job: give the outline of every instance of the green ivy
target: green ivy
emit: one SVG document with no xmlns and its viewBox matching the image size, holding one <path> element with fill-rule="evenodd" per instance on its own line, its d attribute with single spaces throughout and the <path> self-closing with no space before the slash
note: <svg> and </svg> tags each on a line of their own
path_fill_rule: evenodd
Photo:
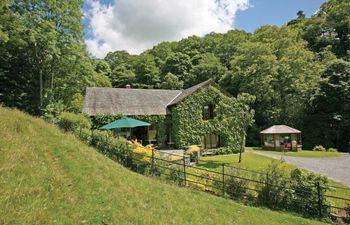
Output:
<svg viewBox="0 0 350 225">
<path fill-rule="evenodd" d="M 240 148 L 244 145 L 244 140 L 247 128 L 253 123 L 253 119 L 254 111 L 250 109 L 249 105 L 254 101 L 253 97 L 248 95 L 243 95 L 236 98 L 227 96 L 215 86 L 211 85 L 193 94 L 175 106 L 171 107 L 172 123 L 172 129 L 173 135 L 177 148 L 182 148 L 189 145 L 196 144 L 201 144 L 204 136 L 208 134 L 215 134 L 220 135 L 223 140 L 225 146 L 230 147 L 234 151 Z M 202 120 L 202 112 L 203 106 L 211 104 L 215 105 L 214 112 L 215 116 L 214 119 L 208 120 Z"/>
</svg>

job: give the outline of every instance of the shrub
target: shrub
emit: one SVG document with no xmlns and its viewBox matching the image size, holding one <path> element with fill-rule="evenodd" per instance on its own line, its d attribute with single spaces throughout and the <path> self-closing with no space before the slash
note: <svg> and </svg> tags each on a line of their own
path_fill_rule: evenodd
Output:
<svg viewBox="0 0 350 225">
<path fill-rule="evenodd" d="M 322 145 L 318 145 L 314 147 L 313 150 L 314 151 L 318 151 L 325 152 L 326 150 Z"/>
<path fill-rule="evenodd" d="M 184 175 L 182 167 L 177 165 L 171 165 L 169 166 L 170 170 L 168 178 L 171 181 L 176 183 L 180 185 L 183 185 L 184 183 Z"/>
<path fill-rule="evenodd" d="M 285 176 L 285 169 L 283 163 L 279 162 L 272 162 L 268 167 L 265 174 L 260 175 L 260 180 L 263 184 L 261 190 L 258 194 L 258 202 L 263 205 L 265 205 L 271 208 L 278 208 L 282 209 L 288 206 L 288 201 L 289 193 L 286 189 L 288 182 Z"/>
<path fill-rule="evenodd" d="M 91 134 L 91 130 L 86 128 L 82 128 L 84 129 L 79 129 L 74 131 L 74 134 L 82 141 L 86 144 L 89 145 L 91 144 L 92 137 Z"/>
<path fill-rule="evenodd" d="M 59 117 L 59 121 L 57 123 L 60 128 L 67 132 L 73 132 L 82 129 L 90 129 L 91 127 L 91 122 L 89 118 L 81 114 L 76 114 L 67 112 L 63 112 Z"/>
<path fill-rule="evenodd" d="M 248 195 L 249 181 L 248 182 L 249 177 L 246 176 L 248 175 L 244 175 L 242 174 L 240 169 L 236 169 L 230 168 L 227 173 L 233 176 L 226 176 L 225 179 L 225 191 L 230 197 L 230 198 L 239 200 Z M 242 177 L 243 178 L 238 178 L 238 177 Z"/>
<path fill-rule="evenodd" d="M 94 146 L 101 152 L 105 154 L 107 154 L 109 151 L 110 145 L 113 145 L 113 136 L 111 131 L 93 130 L 92 134 L 91 143 Z"/>
<path fill-rule="evenodd" d="M 95 146 L 100 152 L 106 155 L 114 160 L 119 162 L 123 164 L 124 166 L 131 167 L 132 165 L 131 155 L 131 151 L 127 143 L 127 140 L 123 138 L 115 138 L 112 133 L 113 132 L 109 131 L 94 130 L 91 137 L 91 145 Z"/>
<path fill-rule="evenodd" d="M 339 151 L 335 148 L 329 148 L 328 147 L 327 152 L 337 152 Z"/>
<path fill-rule="evenodd" d="M 277 208 L 300 213 L 306 216 L 317 217 L 326 217 L 330 211 L 328 204 L 324 195 L 329 189 L 327 178 L 311 173 L 303 173 L 300 169 L 296 169 L 291 172 L 289 177 L 283 177 L 285 173 L 279 164 L 272 164 L 268 167 L 266 178 L 262 177 L 261 181 L 265 183 L 262 188 L 258 196 L 258 199 L 260 203 L 271 208 Z M 319 203 L 321 203 L 322 207 L 320 213 Z"/>
<path fill-rule="evenodd" d="M 291 172 L 290 177 L 291 183 L 290 187 L 293 191 L 293 201 L 291 202 L 290 209 L 296 212 L 303 214 L 307 216 L 318 217 L 320 213 L 319 207 L 320 200 L 322 205 L 321 212 L 321 216 L 324 217 L 329 214 L 329 207 L 326 205 L 329 205 L 326 200 L 325 194 L 329 190 L 327 178 L 322 176 L 311 173 L 303 173 L 300 169 L 296 169 Z M 320 190 L 318 190 L 318 185 L 320 186 Z M 320 193 L 317 192 L 320 191 Z"/>
</svg>

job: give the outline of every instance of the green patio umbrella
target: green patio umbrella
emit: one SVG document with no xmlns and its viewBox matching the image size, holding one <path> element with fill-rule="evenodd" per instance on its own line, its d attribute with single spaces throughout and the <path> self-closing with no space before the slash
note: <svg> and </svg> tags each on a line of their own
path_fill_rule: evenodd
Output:
<svg viewBox="0 0 350 225">
<path fill-rule="evenodd" d="M 121 117 L 123 118 L 114 121 L 99 128 L 100 129 L 108 129 L 106 130 L 121 128 L 132 128 L 144 126 L 149 126 L 152 124 L 143 121 L 127 117 Z"/>
</svg>

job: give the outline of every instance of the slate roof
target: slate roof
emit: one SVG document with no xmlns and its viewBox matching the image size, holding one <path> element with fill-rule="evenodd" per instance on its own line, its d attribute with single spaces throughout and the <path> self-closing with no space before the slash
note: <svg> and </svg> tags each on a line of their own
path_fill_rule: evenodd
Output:
<svg viewBox="0 0 350 225">
<path fill-rule="evenodd" d="M 168 106 L 177 104 L 196 91 L 209 84 L 214 83 L 210 80 L 208 80 L 184 90 L 174 90 L 152 89 L 143 89 L 121 88 L 106 88 L 88 87 L 86 90 L 85 100 L 83 110 L 83 112 L 91 116 L 93 116 L 99 113 L 103 113 L 129 115 L 163 115 L 167 114 L 167 108 Z"/>
<path fill-rule="evenodd" d="M 93 116 L 99 113 L 119 114 L 128 115 L 164 115 L 167 113 L 166 109 L 169 102 L 176 98 L 181 92 L 180 90 L 135 89 L 127 88 L 94 88 L 89 87 L 86 90 L 85 100 L 83 110 L 83 112 L 91 116 Z"/>
<path fill-rule="evenodd" d="M 284 125 L 274 125 L 260 132 L 262 134 L 297 134 L 302 132 L 298 130 L 288 126 Z"/>
</svg>

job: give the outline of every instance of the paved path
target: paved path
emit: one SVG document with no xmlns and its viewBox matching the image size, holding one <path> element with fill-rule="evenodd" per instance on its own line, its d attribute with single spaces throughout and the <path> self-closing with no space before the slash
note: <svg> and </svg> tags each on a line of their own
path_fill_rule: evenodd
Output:
<svg viewBox="0 0 350 225">
<path fill-rule="evenodd" d="M 272 153 L 259 151 L 250 151 L 254 153 L 276 159 L 282 159 L 286 162 L 294 165 L 311 171 L 328 177 L 332 179 L 340 182 L 350 187 L 350 154 L 344 152 L 341 156 L 335 157 L 316 158 L 306 157 L 299 157 L 285 156 L 277 155 Z"/>
</svg>

